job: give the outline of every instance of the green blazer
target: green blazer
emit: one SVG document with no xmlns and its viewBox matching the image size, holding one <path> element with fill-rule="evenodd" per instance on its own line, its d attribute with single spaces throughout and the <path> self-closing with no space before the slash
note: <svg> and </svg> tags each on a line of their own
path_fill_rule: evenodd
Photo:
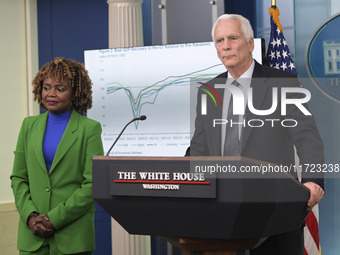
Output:
<svg viewBox="0 0 340 255">
<path fill-rule="evenodd" d="M 41 214 L 47 214 L 56 230 L 53 236 L 60 251 L 67 254 L 95 250 L 94 223 L 94 202 L 92 198 L 92 156 L 97 155 L 103 155 L 103 149 L 101 137 L 101 125 L 97 122 L 79 114 L 73 110 L 68 124 L 59 144 L 49 174 L 47 171 L 44 159 L 42 145 L 48 116 L 48 112 L 37 116 L 28 117 L 24 119 L 19 135 L 16 148 L 11 182 L 17 208 L 20 216 L 17 246 L 19 250 L 34 251 L 40 248 L 45 239 L 33 234 L 26 223 L 31 212 L 35 211 Z"/>
</svg>

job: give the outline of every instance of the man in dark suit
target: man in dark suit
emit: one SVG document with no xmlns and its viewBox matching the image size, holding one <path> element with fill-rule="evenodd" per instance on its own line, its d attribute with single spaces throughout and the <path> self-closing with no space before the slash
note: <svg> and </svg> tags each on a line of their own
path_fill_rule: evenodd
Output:
<svg viewBox="0 0 340 255">
<path fill-rule="evenodd" d="M 286 105 L 286 114 L 281 104 L 281 95 L 282 89 L 296 88 L 301 89 L 298 78 L 293 74 L 268 67 L 259 64 L 251 57 L 254 49 L 253 31 L 248 20 L 241 16 L 225 14 L 220 17 L 213 26 L 212 35 L 217 51 L 218 56 L 228 71 L 223 73 L 201 87 L 212 88 L 219 95 L 224 107 L 216 107 L 212 100 L 202 99 L 203 90 L 199 90 L 194 134 L 190 146 L 190 156 L 225 156 L 238 155 L 274 163 L 286 166 L 294 165 L 294 145 L 300 160 L 300 164 L 324 164 L 323 144 L 313 117 L 309 113 L 306 105 L 300 102 L 307 102 L 308 96 L 301 97 L 301 93 L 288 93 L 292 100 L 300 103 Z M 251 251 L 252 255 L 266 254 L 271 255 L 304 255 L 303 236 L 303 227 L 297 231 L 278 235 L 270 237 L 258 248 Z M 302 177 L 302 182 L 310 191 L 310 198 L 305 209 L 309 210 L 321 200 L 324 194 L 323 176 L 312 176 L 308 174 Z M 235 107 L 242 108 L 243 106 L 230 103 L 233 97 L 229 88 L 234 85 L 247 96 L 247 91 L 252 90 L 252 97 L 245 96 L 245 111 L 236 118 L 228 111 Z M 278 103 L 275 109 L 274 100 Z M 261 115 L 266 110 L 267 114 Z"/>
</svg>

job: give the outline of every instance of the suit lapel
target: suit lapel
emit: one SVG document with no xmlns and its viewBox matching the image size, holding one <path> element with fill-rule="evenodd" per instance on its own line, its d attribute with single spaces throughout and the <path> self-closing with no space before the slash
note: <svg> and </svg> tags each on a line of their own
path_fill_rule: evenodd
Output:
<svg viewBox="0 0 340 255">
<path fill-rule="evenodd" d="M 44 112 L 46 113 L 41 114 L 36 122 L 34 127 L 32 130 L 32 135 L 34 143 L 33 144 L 34 149 L 37 156 L 38 161 L 41 167 L 41 170 L 42 168 L 46 174 L 47 170 L 44 158 L 43 149 L 43 141 L 46 128 L 46 125 L 48 116 L 48 112 Z"/>
<path fill-rule="evenodd" d="M 68 124 L 61 139 L 56 151 L 50 171 L 50 175 L 56 167 L 60 161 L 64 156 L 77 139 L 78 138 L 75 132 L 78 128 L 79 114 L 74 110 L 73 110 Z"/>
<path fill-rule="evenodd" d="M 253 96 L 252 94 L 253 101 L 253 105 L 255 109 L 261 109 L 261 107 L 265 98 L 267 91 L 269 87 L 269 79 L 265 73 L 263 71 L 262 66 L 255 61 L 255 66 L 251 83 L 251 87 L 253 88 Z M 252 132 L 253 128 L 251 127 L 246 123 L 246 125 L 243 132 L 242 141 L 242 148 L 241 150 L 242 152 Z M 247 106 L 245 115 L 246 117 L 246 122 L 249 120 L 258 118 L 258 116 L 250 112 L 249 108 Z"/>
</svg>

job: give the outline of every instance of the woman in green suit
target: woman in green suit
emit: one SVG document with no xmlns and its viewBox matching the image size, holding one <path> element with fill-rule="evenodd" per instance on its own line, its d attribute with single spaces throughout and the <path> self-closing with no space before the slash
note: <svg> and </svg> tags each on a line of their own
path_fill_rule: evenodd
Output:
<svg viewBox="0 0 340 255">
<path fill-rule="evenodd" d="M 95 249 L 94 238 L 94 202 L 92 198 L 92 156 L 97 155 L 103 155 L 103 150 L 101 138 L 101 124 L 82 115 L 92 106 L 92 83 L 83 65 L 73 60 L 61 58 L 57 58 L 42 67 L 33 80 L 33 88 L 34 98 L 47 112 L 39 115 L 25 118 L 22 124 L 17 143 L 11 180 L 16 206 L 20 216 L 17 246 L 21 255 L 26 254 L 90 254 Z"/>
</svg>

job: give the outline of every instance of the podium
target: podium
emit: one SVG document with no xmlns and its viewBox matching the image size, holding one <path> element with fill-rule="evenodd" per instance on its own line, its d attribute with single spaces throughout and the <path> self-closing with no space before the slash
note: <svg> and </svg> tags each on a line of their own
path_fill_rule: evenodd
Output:
<svg viewBox="0 0 340 255">
<path fill-rule="evenodd" d="M 307 214 L 306 205 L 309 198 L 309 193 L 308 189 L 291 176 L 269 163 L 242 157 L 124 157 L 94 156 L 93 161 L 93 199 L 106 211 L 130 234 L 164 236 L 172 244 L 182 247 L 184 255 L 192 251 L 201 251 L 205 254 L 236 254 L 236 250 L 247 250 L 256 247 L 269 236 L 297 230 L 302 225 Z M 263 169 L 271 169 L 272 174 L 263 174 Z M 252 173 L 251 169 L 262 169 L 262 172 Z"/>
</svg>

